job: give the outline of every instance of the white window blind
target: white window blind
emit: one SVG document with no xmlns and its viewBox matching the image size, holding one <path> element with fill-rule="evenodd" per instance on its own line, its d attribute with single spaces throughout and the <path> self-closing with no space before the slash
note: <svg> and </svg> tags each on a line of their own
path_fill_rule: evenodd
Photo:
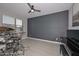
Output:
<svg viewBox="0 0 79 59">
<path fill-rule="evenodd" d="M 16 19 L 16 27 L 22 27 L 22 20 L 20 19 Z"/>
<path fill-rule="evenodd" d="M 3 24 L 13 24 L 14 26 L 15 22 L 15 18 L 9 16 L 3 15 Z"/>
</svg>

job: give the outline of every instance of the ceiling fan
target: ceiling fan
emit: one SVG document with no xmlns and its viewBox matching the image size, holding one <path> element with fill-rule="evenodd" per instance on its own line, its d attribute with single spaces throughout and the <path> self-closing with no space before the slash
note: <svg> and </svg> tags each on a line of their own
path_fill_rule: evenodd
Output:
<svg viewBox="0 0 79 59">
<path fill-rule="evenodd" d="M 39 12 L 42 10 L 38 10 L 34 8 L 34 5 L 32 5 L 29 3 L 26 4 L 30 7 L 31 10 L 27 13 Z"/>
</svg>

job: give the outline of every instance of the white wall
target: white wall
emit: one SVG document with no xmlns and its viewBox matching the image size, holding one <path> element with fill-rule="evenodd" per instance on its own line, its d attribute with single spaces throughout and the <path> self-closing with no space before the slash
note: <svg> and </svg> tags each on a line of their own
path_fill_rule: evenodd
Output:
<svg viewBox="0 0 79 59">
<path fill-rule="evenodd" d="M 0 26 L 2 26 L 2 13 L 0 11 Z"/>
<path fill-rule="evenodd" d="M 68 23 L 69 21 L 68 25 L 68 29 L 72 30 L 70 29 L 75 30 L 79 30 L 79 26 L 76 26 L 72 27 L 72 21 L 73 9 L 77 9 L 73 12 L 77 12 L 75 11 L 79 10 L 79 8 L 75 8 L 75 6 L 79 6 L 79 4 L 74 4 L 74 7 L 72 6 L 69 11 L 69 19 Z"/>
<path fill-rule="evenodd" d="M 25 32 L 23 37 L 24 39 L 27 38 L 27 18 L 23 19 L 23 31 Z"/>
</svg>

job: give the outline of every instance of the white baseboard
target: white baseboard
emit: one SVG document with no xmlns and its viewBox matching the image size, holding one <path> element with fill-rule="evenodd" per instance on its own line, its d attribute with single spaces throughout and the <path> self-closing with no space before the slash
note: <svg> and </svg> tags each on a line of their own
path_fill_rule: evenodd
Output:
<svg viewBox="0 0 79 59">
<path fill-rule="evenodd" d="M 22 37 L 22 40 L 24 40 L 28 38 L 29 37 Z"/>
<path fill-rule="evenodd" d="M 64 43 L 53 41 L 42 39 L 36 38 L 28 37 L 28 39 L 39 40 L 40 41 L 52 43 L 58 44 L 62 44 Z"/>
</svg>

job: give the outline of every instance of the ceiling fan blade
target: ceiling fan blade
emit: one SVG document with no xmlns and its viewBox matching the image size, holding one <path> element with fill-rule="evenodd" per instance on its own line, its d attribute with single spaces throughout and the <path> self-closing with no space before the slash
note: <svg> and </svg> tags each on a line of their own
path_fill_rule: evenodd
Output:
<svg viewBox="0 0 79 59">
<path fill-rule="evenodd" d="M 27 3 L 30 8 L 32 8 L 32 5 L 29 3 Z"/>
<path fill-rule="evenodd" d="M 27 13 L 31 13 L 31 9 L 30 11 Z"/>
<path fill-rule="evenodd" d="M 34 11 L 41 12 L 41 10 L 38 10 L 34 9 Z"/>
</svg>

